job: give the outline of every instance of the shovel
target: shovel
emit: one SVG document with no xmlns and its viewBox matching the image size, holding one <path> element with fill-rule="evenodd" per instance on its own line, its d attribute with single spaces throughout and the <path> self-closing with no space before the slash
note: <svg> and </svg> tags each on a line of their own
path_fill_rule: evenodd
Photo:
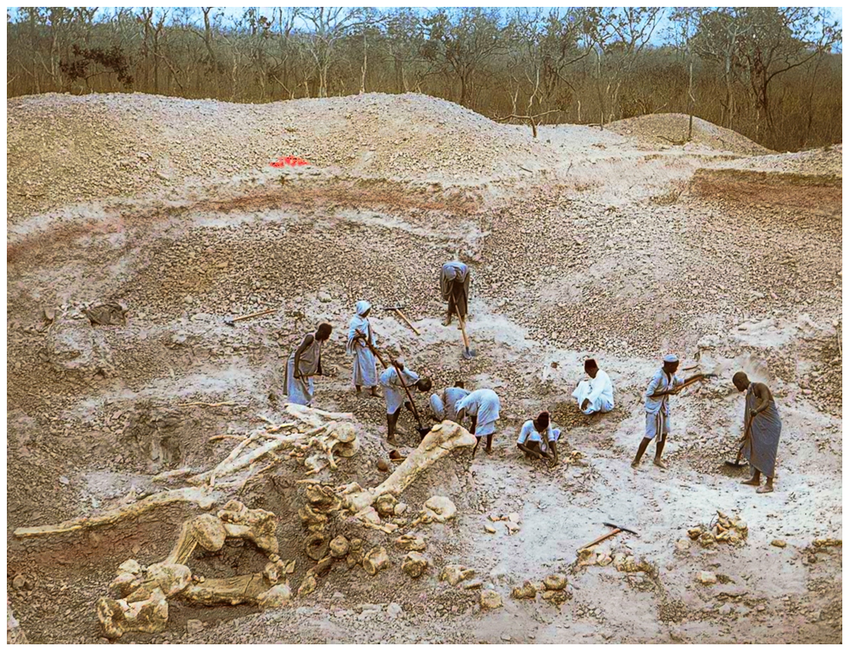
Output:
<svg viewBox="0 0 850 652">
<path fill-rule="evenodd" d="M 422 439 L 430 432 L 431 428 L 422 426 L 422 422 L 412 395 L 403 378 L 402 371 L 398 366 L 394 364 L 400 382 L 410 402 L 413 413 L 418 425 L 418 431 Z"/>
<path fill-rule="evenodd" d="M 742 443 L 738 451 L 735 461 L 725 460 L 724 465 L 734 468 L 740 468 L 746 466 L 747 463 L 740 462 L 744 448 L 749 438 L 752 422 L 756 415 L 752 415 L 749 420 L 745 429 Z"/>
<path fill-rule="evenodd" d="M 471 359 L 476 355 L 474 351 L 470 349 L 469 340 L 465 328 L 465 323 L 458 313 L 458 317 L 460 324 L 464 345 L 464 349 L 462 355 L 464 359 Z"/>
</svg>

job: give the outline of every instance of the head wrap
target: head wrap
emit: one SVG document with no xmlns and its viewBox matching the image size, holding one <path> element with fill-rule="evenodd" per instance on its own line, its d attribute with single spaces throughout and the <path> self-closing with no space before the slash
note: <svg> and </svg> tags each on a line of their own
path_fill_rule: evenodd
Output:
<svg viewBox="0 0 850 652">
<path fill-rule="evenodd" d="M 356 314 L 362 317 L 367 311 L 371 309 L 371 305 L 370 302 L 363 300 L 359 300 L 355 306 L 356 310 Z"/>
<path fill-rule="evenodd" d="M 678 357 L 674 354 L 668 354 L 663 357 L 663 361 L 667 363 L 675 363 L 679 361 Z"/>
</svg>

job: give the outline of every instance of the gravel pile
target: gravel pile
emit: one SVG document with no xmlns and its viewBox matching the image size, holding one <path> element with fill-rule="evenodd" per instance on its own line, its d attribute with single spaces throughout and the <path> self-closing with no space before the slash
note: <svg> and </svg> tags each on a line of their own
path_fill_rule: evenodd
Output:
<svg viewBox="0 0 850 652">
<path fill-rule="evenodd" d="M 811 150 L 753 157 L 717 163 L 714 167 L 803 175 L 831 176 L 842 177 L 843 144 L 837 145 Z"/>
<path fill-rule="evenodd" d="M 634 138 L 646 144 L 655 146 L 664 145 L 684 145 L 687 139 L 689 118 L 686 114 L 669 113 L 645 115 L 609 123 L 606 128 L 619 134 Z M 752 141 L 739 133 L 719 126 L 694 116 L 692 144 L 744 156 L 756 156 L 772 153 L 768 149 Z"/>
<path fill-rule="evenodd" d="M 529 128 L 495 123 L 481 115 L 447 101 L 416 94 L 394 95 L 372 94 L 350 97 L 299 100 L 260 105 L 245 105 L 206 100 L 187 100 L 139 94 L 96 94 L 81 96 L 48 94 L 8 100 L 8 190 L 10 219 L 76 202 L 115 196 L 134 196 L 142 192 L 177 186 L 188 180 L 206 184 L 218 178 L 265 170 L 281 156 L 302 157 L 318 168 L 380 177 L 468 183 L 500 176 L 522 174 L 517 166 L 532 158 L 554 161 L 557 156 L 547 145 L 533 142 Z M 573 127 L 580 134 L 592 133 L 587 127 Z"/>
</svg>

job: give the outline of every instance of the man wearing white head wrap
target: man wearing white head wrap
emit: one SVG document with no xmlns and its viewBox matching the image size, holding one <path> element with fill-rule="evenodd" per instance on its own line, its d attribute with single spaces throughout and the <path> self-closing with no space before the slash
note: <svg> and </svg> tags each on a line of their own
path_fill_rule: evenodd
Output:
<svg viewBox="0 0 850 652">
<path fill-rule="evenodd" d="M 368 301 L 362 300 L 356 303 L 356 315 L 350 320 L 346 350 L 348 354 L 354 356 L 353 362 L 352 381 L 358 393 L 362 386 L 369 387 L 371 396 L 377 396 L 376 387 L 378 381 L 375 358 L 370 347 L 375 345 L 375 340 L 369 322 L 367 318 L 371 309 L 371 305 Z"/>
<path fill-rule="evenodd" d="M 665 463 L 661 459 L 667 435 L 670 431 L 670 425 L 669 396 L 677 394 L 681 386 L 692 379 L 702 378 L 705 374 L 697 374 L 687 379 L 683 379 L 675 374 L 679 365 L 679 359 L 671 353 L 663 357 L 663 365 L 653 376 L 645 394 L 646 425 L 644 437 L 640 444 L 632 464 L 632 468 L 637 468 L 645 451 L 652 439 L 658 436 L 654 464 L 663 469 L 667 468 Z"/>
<path fill-rule="evenodd" d="M 452 315 L 456 313 L 460 319 L 465 320 L 467 316 L 468 300 L 470 280 L 470 274 L 468 266 L 459 261 L 451 261 L 442 265 L 440 280 L 442 299 L 448 302 L 447 315 L 443 325 L 449 325 L 452 319 Z"/>
</svg>

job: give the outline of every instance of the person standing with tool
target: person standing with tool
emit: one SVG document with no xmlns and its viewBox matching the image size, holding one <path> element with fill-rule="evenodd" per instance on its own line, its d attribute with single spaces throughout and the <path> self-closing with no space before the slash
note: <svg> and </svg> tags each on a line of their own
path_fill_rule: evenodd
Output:
<svg viewBox="0 0 850 652">
<path fill-rule="evenodd" d="M 368 301 L 362 300 L 355 304 L 356 314 L 350 319 L 346 352 L 353 357 L 352 380 L 357 393 L 363 385 L 370 389 L 370 396 L 377 397 L 376 387 L 378 378 L 375 357 L 372 350 L 375 345 L 375 341 L 368 318 L 371 310 L 371 305 Z"/>
<path fill-rule="evenodd" d="M 663 366 L 657 370 L 650 382 L 645 395 L 646 424 L 644 437 L 640 444 L 631 466 L 637 468 L 647 447 L 652 440 L 657 437 L 655 457 L 653 463 L 663 469 L 667 469 L 666 465 L 661 459 L 667 436 L 670 430 L 669 396 L 677 394 L 680 388 L 684 385 L 705 377 L 705 374 L 696 374 L 685 380 L 675 374 L 680 364 L 676 355 L 668 354 L 663 357 Z"/>
<path fill-rule="evenodd" d="M 427 392 L 431 390 L 432 384 L 429 378 L 421 378 L 417 373 L 405 368 L 404 364 L 400 359 L 396 359 L 380 376 L 380 382 L 385 397 L 387 417 L 387 441 L 395 444 L 396 427 L 406 395 L 405 386 L 409 389 L 414 387 L 421 392 Z M 402 374 L 401 380 L 398 374 Z"/>
<path fill-rule="evenodd" d="M 299 346 L 290 356 L 287 365 L 284 387 L 288 402 L 307 406 L 311 406 L 314 396 L 314 384 L 313 377 L 317 375 L 324 375 L 321 363 L 321 354 L 322 346 L 329 338 L 332 332 L 332 325 L 322 322 L 314 333 L 308 333 Z"/>
<path fill-rule="evenodd" d="M 446 318 L 442 325 L 449 326 L 453 316 L 456 313 L 461 321 L 466 321 L 468 312 L 468 301 L 471 276 L 468 266 L 457 260 L 445 263 L 442 267 L 440 277 L 440 285 L 443 300 L 448 302 Z"/>
<path fill-rule="evenodd" d="M 756 492 L 760 494 L 773 492 L 776 459 L 782 424 L 772 393 L 764 383 L 751 383 L 745 372 L 739 371 L 733 375 L 732 381 L 739 392 L 746 392 L 745 401 L 745 432 L 742 453 L 753 468 L 753 477 L 741 484 L 759 487 Z M 759 481 L 763 473 L 766 478 L 766 484 L 762 488 Z"/>
</svg>

